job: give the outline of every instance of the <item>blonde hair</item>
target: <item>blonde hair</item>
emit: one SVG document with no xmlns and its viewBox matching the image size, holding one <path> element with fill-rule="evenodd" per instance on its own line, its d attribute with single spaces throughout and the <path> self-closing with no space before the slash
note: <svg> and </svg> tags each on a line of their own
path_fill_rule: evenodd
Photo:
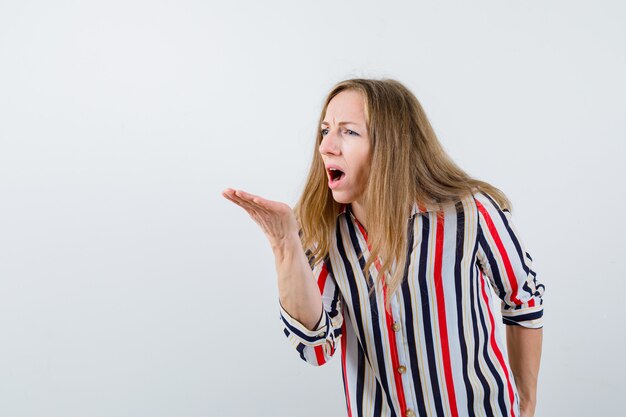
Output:
<svg viewBox="0 0 626 417">
<path fill-rule="evenodd" d="M 388 290 L 387 309 L 393 293 L 401 285 L 406 265 L 407 235 L 407 223 L 414 203 L 442 210 L 444 204 L 454 203 L 475 192 L 482 191 L 493 197 L 502 209 L 511 209 L 511 204 L 503 192 L 488 183 L 472 178 L 454 163 L 442 147 L 418 99 L 400 82 L 390 79 L 349 79 L 335 85 L 325 99 L 321 113 L 318 126 L 323 122 L 329 102 L 339 93 L 346 90 L 358 91 L 363 95 L 371 153 L 370 173 L 365 194 L 364 205 L 367 216 L 368 243 L 371 247 L 370 256 L 365 265 L 368 282 L 370 266 L 380 255 L 382 263 L 379 273 L 380 280 L 389 273 L 394 262 L 396 266 L 392 276 L 386 282 Z M 307 249 L 312 264 L 319 262 L 326 257 L 329 252 L 337 218 L 343 206 L 335 201 L 327 184 L 327 176 L 324 163 L 318 150 L 323 136 L 318 128 L 313 158 L 303 192 L 293 209 L 301 229 L 300 234 L 303 248 Z"/>
</svg>

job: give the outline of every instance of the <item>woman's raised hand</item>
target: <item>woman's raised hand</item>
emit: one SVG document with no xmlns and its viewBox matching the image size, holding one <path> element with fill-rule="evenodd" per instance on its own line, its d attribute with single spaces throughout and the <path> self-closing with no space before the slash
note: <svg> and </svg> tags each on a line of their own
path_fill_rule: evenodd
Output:
<svg viewBox="0 0 626 417">
<path fill-rule="evenodd" d="M 228 188 L 221 193 L 224 197 L 243 208 L 261 228 L 267 237 L 273 249 L 274 249 L 285 243 L 290 239 L 298 239 L 298 224 L 294 212 L 287 204 L 275 201 L 268 200 L 258 196 L 239 190 Z"/>
<path fill-rule="evenodd" d="M 294 318 L 312 331 L 324 311 L 321 295 L 307 258 L 300 241 L 298 224 L 293 210 L 286 204 L 270 200 L 238 190 L 228 188 L 222 192 L 223 196 L 244 209 L 262 229 L 270 242 L 275 258 L 280 304 Z"/>
</svg>

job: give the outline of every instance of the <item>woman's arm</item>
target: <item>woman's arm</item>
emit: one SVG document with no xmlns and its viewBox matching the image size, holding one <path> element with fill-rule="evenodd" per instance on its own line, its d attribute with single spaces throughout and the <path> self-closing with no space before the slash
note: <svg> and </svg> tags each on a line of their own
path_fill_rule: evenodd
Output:
<svg viewBox="0 0 626 417">
<path fill-rule="evenodd" d="M 514 325 L 506 326 L 507 346 L 510 366 L 514 375 L 515 382 L 520 396 L 520 407 L 521 417 L 534 417 L 536 402 L 537 381 L 540 364 L 543 332 L 541 328 L 537 329 L 532 329 Z"/>
<path fill-rule="evenodd" d="M 520 395 L 521 417 L 533 417 L 536 402 L 537 380 L 541 353 L 543 318 L 543 296 L 545 288 L 532 268 L 532 259 L 520 239 L 512 222 L 510 211 L 501 209 L 493 199 L 485 194 L 476 194 L 476 200 L 480 221 L 478 257 L 482 271 L 487 275 L 502 301 L 501 312 L 506 329 L 509 362 Z"/>
<path fill-rule="evenodd" d="M 320 320 L 323 311 L 321 294 L 301 244 L 297 231 L 295 235 L 272 245 L 275 257 L 275 262 L 277 273 L 280 304 L 292 317 L 304 325 L 308 329 L 312 331 Z"/>
<path fill-rule="evenodd" d="M 286 204 L 268 200 L 239 190 L 227 189 L 221 195 L 243 208 L 261 228 L 268 239 L 275 256 L 275 264 L 277 273 L 280 304 L 289 314 L 307 328 L 312 330 L 319 321 L 323 311 L 322 299 L 316 282 L 300 241 L 297 222 L 292 209 Z"/>
</svg>

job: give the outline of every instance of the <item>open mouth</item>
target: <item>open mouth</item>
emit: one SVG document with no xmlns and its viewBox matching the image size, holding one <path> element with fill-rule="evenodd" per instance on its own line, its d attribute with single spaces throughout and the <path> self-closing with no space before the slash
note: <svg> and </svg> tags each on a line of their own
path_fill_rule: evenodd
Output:
<svg viewBox="0 0 626 417">
<path fill-rule="evenodd" d="M 328 173 L 330 176 L 330 180 L 333 181 L 337 181 L 341 179 L 345 174 L 341 170 L 334 168 L 330 168 L 328 169 Z"/>
<path fill-rule="evenodd" d="M 342 171 L 334 168 L 331 168 L 328 170 L 331 182 L 336 182 L 340 180 L 346 174 Z"/>
</svg>

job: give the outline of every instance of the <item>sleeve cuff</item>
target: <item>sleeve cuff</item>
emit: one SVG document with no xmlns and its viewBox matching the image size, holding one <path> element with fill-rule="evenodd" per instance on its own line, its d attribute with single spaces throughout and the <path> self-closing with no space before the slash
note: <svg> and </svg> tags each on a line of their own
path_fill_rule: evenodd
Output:
<svg viewBox="0 0 626 417">
<path fill-rule="evenodd" d="M 502 317 L 504 325 L 517 325 L 528 328 L 543 328 L 543 306 L 539 304 L 539 306 L 516 310 L 506 310 L 502 311 Z"/>
<path fill-rule="evenodd" d="M 287 330 L 299 339 L 303 344 L 312 346 L 324 344 L 328 334 L 329 324 L 328 326 L 329 317 L 323 309 L 322 316 L 313 330 L 308 329 L 301 323 L 290 315 L 282 306 L 279 301 L 280 313 L 281 319 Z"/>
</svg>

